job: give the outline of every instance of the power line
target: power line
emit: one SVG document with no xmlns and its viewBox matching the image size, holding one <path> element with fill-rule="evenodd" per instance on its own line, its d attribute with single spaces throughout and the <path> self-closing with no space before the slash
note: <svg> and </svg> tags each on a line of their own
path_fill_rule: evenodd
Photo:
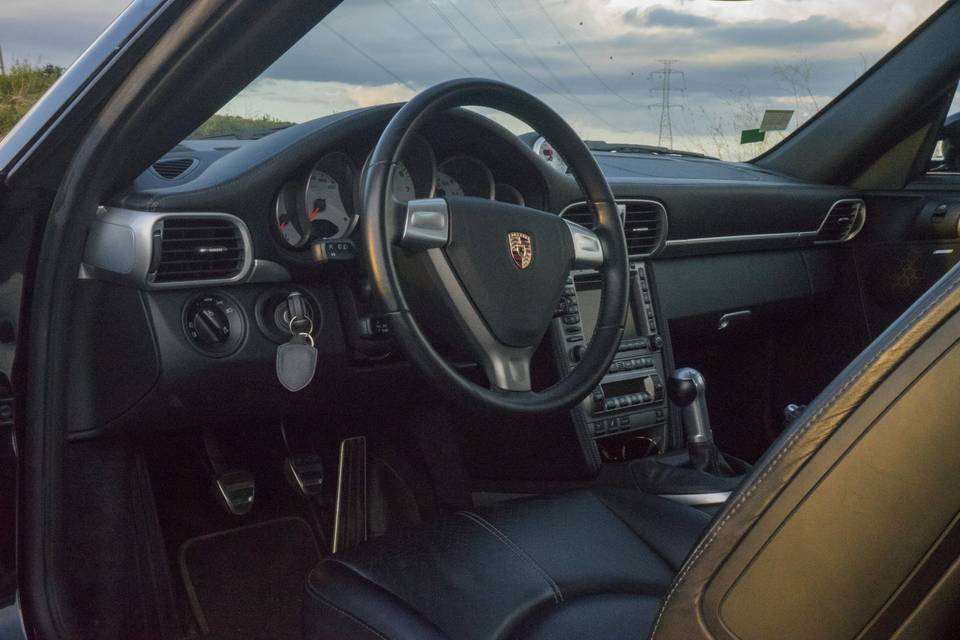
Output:
<svg viewBox="0 0 960 640">
<path fill-rule="evenodd" d="M 585 105 L 567 96 L 563 93 L 552 87 L 533 74 L 520 64 L 502 48 L 492 40 L 452 1 L 448 0 L 448 4 L 491 46 L 497 51 L 514 66 L 536 83 L 549 91 L 558 95 L 582 107 L 607 126 L 616 129 L 620 129 L 592 111 Z"/>
<path fill-rule="evenodd" d="M 663 146 L 665 137 L 667 141 L 667 148 L 673 148 L 673 138 L 671 110 L 675 108 L 683 109 L 682 105 L 672 104 L 671 99 L 672 84 L 671 84 L 672 76 L 678 75 L 685 79 L 683 72 L 673 68 L 673 64 L 678 60 L 665 59 L 660 61 L 663 65 L 663 69 L 649 73 L 652 79 L 660 77 L 661 84 L 660 88 L 652 91 L 660 92 L 660 105 L 651 105 L 651 108 L 659 107 L 660 111 L 658 146 Z"/>
<path fill-rule="evenodd" d="M 414 92 L 416 91 L 413 87 L 388 68 L 362 49 L 325 22 L 321 21 L 319 25 L 325 28 L 356 52 L 383 71 L 399 83 Z"/>
<path fill-rule="evenodd" d="M 556 23 L 544 7 L 541 0 L 535 0 L 540 10 L 550 23 L 559 36 L 561 40 L 577 59 L 598 82 L 611 94 L 627 104 L 636 107 L 641 107 L 641 106 L 629 100 L 620 94 L 602 79 L 584 59 L 567 39 Z"/>
<path fill-rule="evenodd" d="M 456 26 L 433 2 L 427 3 L 444 22 L 460 39 L 487 68 L 500 80 L 505 80 L 497 71 L 463 34 Z"/>
<path fill-rule="evenodd" d="M 610 128 L 623 132 L 627 130 L 611 123 L 597 113 L 584 101 L 571 90 L 561 78 L 557 76 L 530 44 L 496 0 L 487 0 L 496 11 L 502 20 L 562 90 L 558 92 L 561 96 L 565 94 L 579 105 L 592 116 Z"/>
<path fill-rule="evenodd" d="M 406 16 L 389 0 L 382 0 L 388 6 L 407 24 L 412 28 L 423 38 L 437 50 L 462 70 L 468 75 L 473 75 L 473 72 L 453 57 L 450 53 L 440 46 L 414 22 Z"/>
</svg>

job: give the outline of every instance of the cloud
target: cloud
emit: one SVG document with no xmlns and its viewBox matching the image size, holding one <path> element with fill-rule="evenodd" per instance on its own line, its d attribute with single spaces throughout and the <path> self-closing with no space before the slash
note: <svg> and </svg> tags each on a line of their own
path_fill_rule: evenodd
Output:
<svg viewBox="0 0 960 640">
<path fill-rule="evenodd" d="M 658 6 L 650 9 L 642 13 L 635 7 L 627 11 L 624 15 L 624 21 L 628 24 L 636 26 L 642 26 L 689 29 L 711 27 L 716 25 L 717 21 L 711 18 L 690 13 L 681 12 Z"/>
</svg>

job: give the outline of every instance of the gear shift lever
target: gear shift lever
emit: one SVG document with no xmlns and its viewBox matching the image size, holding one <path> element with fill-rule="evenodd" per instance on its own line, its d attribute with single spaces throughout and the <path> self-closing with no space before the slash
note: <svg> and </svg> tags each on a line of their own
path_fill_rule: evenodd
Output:
<svg viewBox="0 0 960 640">
<path fill-rule="evenodd" d="M 674 371 L 669 378 L 667 390 L 671 402 L 681 408 L 684 427 L 688 443 L 712 443 L 713 438 L 706 401 L 706 385 L 703 377 L 698 370 L 690 368 L 682 368 Z"/>
<path fill-rule="evenodd" d="M 706 383 L 701 373 L 691 368 L 682 368 L 674 371 L 668 380 L 667 391 L 670 401 L 681 409 L 691 466 L 695 469 L 716 475 L 725 476 L 736 475 L 714 443 L 706 401 Z"/>
</svg>

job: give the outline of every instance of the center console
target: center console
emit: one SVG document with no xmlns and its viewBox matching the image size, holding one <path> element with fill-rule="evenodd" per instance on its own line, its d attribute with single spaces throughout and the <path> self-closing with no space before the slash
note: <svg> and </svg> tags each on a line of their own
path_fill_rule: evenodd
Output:
<svg viewBox="0 0 960 640">
<path fill-rule="evenodd" d="M 587 398 L 573 410 L 574 421 L 592 441 L 602 461 L 612 462 L 664 450 L 670 446 L 670 417 L 665 385 L 670 367 L 656 307 L 653 284 L 644 263 L 634 263 L 630 271 L 630 302 L 623 337 L 615 359 L 601 382 Z M 598 315 L 601 294 L 599 276 L 594 272 L 581 272 L 570 276 L 558 306 L 553 328 L 554 342 L 561 357 L 561 369 L 565 372 L 576 366 L 588 346 Z"/>
</svg>

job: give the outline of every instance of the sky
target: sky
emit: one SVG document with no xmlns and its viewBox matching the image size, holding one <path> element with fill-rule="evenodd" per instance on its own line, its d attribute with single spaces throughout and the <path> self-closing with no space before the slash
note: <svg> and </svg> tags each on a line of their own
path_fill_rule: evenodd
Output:
<svg viewBox="0 0 960 640">
<path fill-rule="evenodd" d="M 441 80 L 469 75 L 503 79 L 534 93 L 562 114 L 584 138 L 671 146 L 739 159 L 763 150 L 756 145 L 739 146 L 739 130 L 756 127 L 765 109 L 794 109 L 791 130 L 827 103 L 941 5 L 943 0 L 750 0 L 732 3 L 709 0 L 347 0 L 226 106 L 223 113 L 301 121 L 360 106 L 406 99 L 418 90 Z M 116 0 L 4 0 L 0 5 L 0 48 L 8 65 L 15 59 L 68 65 L 127 4 Z M 661 128 L 663 60 L 671 60 L 670 131 Z M 517 131 L 523 126 L 506 118 L 504 122 Z M 771 134 L 763 147 L 783 136 Z"/>
</svg>

